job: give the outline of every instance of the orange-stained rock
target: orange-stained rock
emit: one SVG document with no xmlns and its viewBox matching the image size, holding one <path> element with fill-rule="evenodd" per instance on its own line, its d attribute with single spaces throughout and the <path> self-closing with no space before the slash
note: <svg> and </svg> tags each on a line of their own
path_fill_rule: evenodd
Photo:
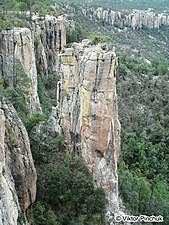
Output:
<svg viewBox="0 0 169 225">
<path fill-rule="evenodd" d="M 61 82 L 62 88 L 61 99 L 58 99 L 58 106 L 60 107 L 61 117 L 61 125 L 65 134 L 66 144 L 72 153 L 81 153 L 92 175 L 94 184 L 98 187 L 103 188 L 106 194 L 109 203 L 107 209 L 113 213 L 118 212 L 119 208 L 118 203 L 118 189 L 117 166 L 117 162 L 120 151 L 120 124 L 118 118 L 116 87 L 116 73 L 117 59 L 114 52 L 106 51 L 101 48 L 101 45 L 91 46 L 87 40 L 85 40 L 79 44 L 73 44 L 72 48 L 66 49 L 64 53 L 60 55 L 61 60 L 61 64 L 60 68 L 62 80 Z"/>
</svg>

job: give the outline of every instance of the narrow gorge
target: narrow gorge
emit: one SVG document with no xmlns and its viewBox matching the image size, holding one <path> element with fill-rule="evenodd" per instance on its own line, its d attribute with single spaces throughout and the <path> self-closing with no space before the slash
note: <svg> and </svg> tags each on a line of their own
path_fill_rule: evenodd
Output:
<svg viewBox="0 0 169 225">
<path fill-rule="evenodd" d="M 118 118 L 118 113 L 116 87 L 116 72 L 118 64 L 115 52 L 106 50 L 101 44 L 92 45 L 89 40 L 83 40 L 82 43 L 74 43 L 71 48 L 65 48 L 67 35 L 74 26 L 73 22 L 67 20 L 63 17 L 56 18 L 48 15 L 43 21 L 33 20 L 31 29 L 27 28 L 15 28 L 8 30 L 3 30 L 0 34 L 0 64 L 1 68 L 0 73 L 0 142 L 0 224 L 5 225 L 17 225 L 21 219 L 24 225 L 31 224 L 28 214 L 36 197 L 36 184 L 37 176 L 31 151 L 29 138 L 28 134 L 30 130 L 26 130 L 25 126 L 21 119 L 26 119 L 35 114 L 42 115 L 43 111 L 38 92 L 38 74 L 48 81 L 49 85 L 56 84 L 52 90 L 47 90 L 46 94 L 50 96 L 52 92 L 52 115 L 48 118 L 52 121 L 50 126 L 58 133 L 63 133 L 64 137 L 64 145 L 68 153 L 73 156 L 78 155 L 82 156 L 89 171 L 92 177 L 94 186 L 103 189 L 108 200 L 107 207 L 109 214 L 119 213 L 118 186 L 117 163 L 120 152 L 120 124 Z M 22 97 L 25 105 L 26 113 L 22 115 L 22 105 L 18 105 L 15 100 Z M 55 81 L 51 80 L 51 74 L 58 74 Z M 37 131 L 38 133 L 43 125 L 39 125 Z M 6 93 L 10 94 L 11 98 L 8 98 Z M 21 92 L 21 96 L 17 95 Z"/>
</svg>

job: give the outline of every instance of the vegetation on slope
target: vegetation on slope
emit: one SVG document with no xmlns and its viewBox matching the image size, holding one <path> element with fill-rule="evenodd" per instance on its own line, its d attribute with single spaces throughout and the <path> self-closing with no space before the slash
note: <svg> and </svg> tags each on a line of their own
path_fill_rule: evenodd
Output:
<svg viewBox="0 0 169 225">
<path fill-rule="evenodd" d="M 169 27 L 163 27 L 159 29 L 147 29 L 145 28 L 141 30 L 137 30 L 133 31 L 132 29 L 119 29 L 110 25 L 103 21 L 96 18 L 92 19 L 88 16 L 83 15 L 77 6 L 76 8 L 76 13 L 72 14 L 71 13 L 71 17 L 81 29 L 85 35 L 85 39 L 86 38 L 90 37 L 91 33 L 99 36 L 104 35 L 109 37 L 111 45 L 115 47 L 116 52 L 125 52 L 129 54 L 133 54 L 139 57 L 141 56 L 145 58 L 151 59 L 153 57 L 158 57 L 162 58 L 169 57 Z"/>
<path fill-rule="evenodd" d="M 107 8 L 111 8 L 119 10 L 126 9 L 147 9 L 152 8 L 157 11 L 169 10 L 169 4 L 168 0 L 160 0 L 162 1 L 154 0 L 90 0 L 86 1 L 76 0 L 57 0 L 54 2 L 62 2 L 70 4 L 86 6 L 90 6 L 99 7 L 101 6 Z"/>
<path fill-rule="evenodd" d="M 164 216 L 164 224 L 169 225 L 169 218 L 168 214 L 169 210 L 169 148 L 169 118 L 168 114 L 169 110 L 169 87 L 168 80 L 169 76 L 168 67 L 168 28 L 164 28 L 158 31 L 144 30 L 136 31 L 115 29 L 107 25 L 101 21 L 92 21 L 77 13 L 74 18 L 79 22 L 80 30 L 84 32 L 82 36 L 89 34 L 88 30 L 100 34 L 93 37 L 92 41 L 97 41 L 102 34 L 109 36 L 111 43 L 115 46 L 119 53 L 119 73 L 118 77 L 119 113 L 122 126 L 122 156 L 119 165 L 119 187 L 120 193 L 127 210 L 134 215 L 144 214 L 149 215 L 160 215 Z M 37 224 L 67 224 L 68 217 L 71 224 L 105 224 L 102 217 L 105 207 L 105 200 L 104 195 L 100 190 L 93 187 L 91 180 L 82 160 L 78 157 L 73 158 L 65 152 L 63 144 L 63 137 L 59 135 L 53 135 L 47 133 L 45 124 L 43 134 L 35 134 L 36 126 L 42 119 L 35 115 L 27 122 L 27 126 L 31 140 L 31 144 L 38 172 L 38 196 L 37 201 L 32 210 L 32 223 Z M 44 82 L 39 77 L 39 96 L 41 96 L 41 103 L 45 103 L 44 96 Z M 68 38 L 70 42 L 78 40 L 78 31 Z M 50 105 L 44 105 L 44 110 L 49 113 Z M 22 102 L 21 97 L 18 98 L 14 97 L 15 101 L 18 99 Z M 55 195 L 58 203 L 56 206 L 54 197 Z M 121 51 L 125 51 L 128 54 L 122 54 Z M 87 190 L 88 195 L 83 194 Z M 150 62 L 145 59 L 149 58 Z"/>
<path fill-rule="evenodd" d="M 149 215 L 161 215 L 165 218 L 163 224 L 169 224 L 169 218 L 168 214 L 169 210 L 169 151 L 169 107 L 169 86 L 168 82 L 169 74 L 168 67 L 169 65 L 167 60 L 163 59 L 155 59 L 150 62 L 130 57 L 124 54 L 119 54 L 119 72 L 117 85 L 119 97 L 119 114 L 122 127 L 122 157 L 119 166 L 119 188 L 120 194 L 127 209 L 134 215 L 138 215 L 142 214 Z"/>
<path fill-rule="evenodd" d="M 44 114 L 33 114 L 31 117 L 25 102 L 26 92 L 30 82 L 21 65 L 17 63 L 16 67 L 17 79 L 17 83 L 16 87 L 9 86 L 2 78 L 0 81 L 0 94 L 13 104 L 18 113 L 25 124 L 30 138 L 31 148 L 38 176 L 37 185 L 37 196 L 35 204 L 32 207 L 29 217 L 31 224 L 36 225 L 65 225 L 69 224 L 76 225 L 96 225 L 105 225 L 105 209 L 107 202 L 103 190 L 94 187 L 91 176 L 83 160 L 80 156 L 72 156 L 66 149 L 64 145 L 64 139 L 63 135 L 53 132 L 49 130 L 48 119 L 52 108 L 50 96 L 46 96 L 46 92 L 51 88 L 52 83 L 43 80 L 43 76 L 38 75 L 38 92 Z M 18 224 L 23 224 L 23 220 L 24 218 L 21 212 L 18 218 Z"/>
<path fill-rule="evenodd" d="M 32 123 L 34 126 L 28 129 L 31 143 L 31 147 L 38 175 L 37 187 L 38 189 L 36 202 L 32 209 L 30 217 L 32 224 L 39 225 L 65 225 L 69 224 L 75 225 L 88 224 L 92 225 L 97 224 L 103 225 L 105 223 L 104 216 L 106 201 L 104 192 L 100 189 L 94 187 L 91 176 L 84 162 L 80 156 L 71 156 L 66 150 L 64 144 L 64 136 L 49 131 L 47 123 L 42 123 L 40 132 L 37 132 L 37 127 L 38 123 Z M 45 95 L 45 86 L 39 88 L 38 94 L 41 98 L 41 102 L 43 102 L 43 108 L 48 107 Z M 44 83 L 40 81 L 39 85 L 42 86 Z"/>
<path fill-rule="evenodd" d="M 63 137 L 59 135 L 52 135 L 44 137 L 45 132 L 37 136 L 35 132 L 31 131 L 31 145 L 36 165 L 38 176 L 37 189 L 38 187 L 37 200 L 33 207 L 31 215 L 32 217 L 32 224 L 41 225 L 58 224 L 62 225 L 87 224 L 104 224 L 104 213 L 106 201 L 105 196 L 102 190 L 94 187 L 89 173 L 83 161 L 79 156 L 72 157 L 66 151 L 63 146 Z"/>
<path fill-rule="evenodd" d="M 3 1 L 5 0 L 0 0 L 0 31 L 4 29 L 10 29 L 13 27 L 30 27 L 30 18 L 33 12 L 38 13 L 40 17 L 42 17 L 46 15 L 46 14 L 53 15 L 57 17 L 58 15 L 51 5 L 52 1 L 48 0 L 44 1 L 36 0 L 11 0 Z M 31 13 L 26 13 L 29 12 Z"/>
</svg>

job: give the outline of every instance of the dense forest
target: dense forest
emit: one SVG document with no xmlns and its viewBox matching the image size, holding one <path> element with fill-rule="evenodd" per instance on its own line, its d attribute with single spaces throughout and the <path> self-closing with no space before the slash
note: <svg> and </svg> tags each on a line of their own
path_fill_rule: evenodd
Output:
<svg viewBox="0 0 169 225">
<path fill-rule="evenodd" d="M 169 103 L 168 80 L 169 75 L 168 70 L 168 61 L 163 61 L 155 59 L 150 64 L 144 63 L 139 59 L 134 59 L 123 54 L 119 54 L 120 61 L 118 82 L 119 104 L 119 111 L 122 128 L 122 157 L 119 166 L 119 187 L 122 198 L 126 204 L 127 209 L 130 209 L 133 214 L 164 215 L 164 224 L 168 224 L 169 198 L 169 194 L 168 190 L 169 186 L 168 177 L 169 155 L 168 148 L 169 144 L 168 107 Z"/>
</svg>

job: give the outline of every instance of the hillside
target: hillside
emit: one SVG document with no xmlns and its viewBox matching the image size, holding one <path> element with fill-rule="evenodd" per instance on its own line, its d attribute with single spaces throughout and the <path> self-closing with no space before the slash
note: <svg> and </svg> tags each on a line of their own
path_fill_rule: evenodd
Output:
<svg viewBox="0 0 169 225">
<path fill-rule="evenodd" d="M 111 8 L 119 10 L 122 9 L 141 9 L 146 10 L 144 9 L 152 8 L 157 11 L 169 10 L 169 4 L 167 0 L 160 0 L 162 1 L 154 0 L 90 0 L 83 2 L 79 0 L 71 0 L 61 1 L 57 0 L 58 3 L 61 2 L 69 3 L 78 4 L 86 6 L 86 5 L 97 6 L 102 6 L 106 8 L 112 7 Z"/>
</svg>

